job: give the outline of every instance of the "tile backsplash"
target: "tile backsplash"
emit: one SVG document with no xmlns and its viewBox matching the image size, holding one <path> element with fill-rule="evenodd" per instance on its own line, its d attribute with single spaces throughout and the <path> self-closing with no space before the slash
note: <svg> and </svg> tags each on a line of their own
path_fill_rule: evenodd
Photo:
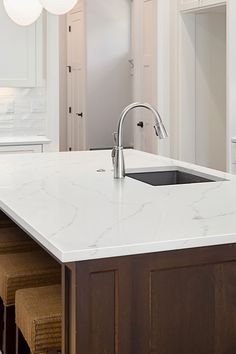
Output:
<svg viewBox="0 0 236 354">
<path fill-rule="evenodd" d="M 0 88 L 0 137 L 29 136 L 42 135 L 46 135 L 46 116 L 47 112 L 46 105 L 46 88 Z"/>
</svg>

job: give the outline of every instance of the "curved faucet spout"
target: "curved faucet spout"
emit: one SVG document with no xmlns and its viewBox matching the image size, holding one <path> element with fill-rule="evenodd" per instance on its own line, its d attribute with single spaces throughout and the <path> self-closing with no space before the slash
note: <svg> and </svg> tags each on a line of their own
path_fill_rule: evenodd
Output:
<svg viewBox="0 0 236 354">
<path fill-rule="evenodd" d="M 155 122 L 154 129 L 157 136 L 161 139 L 167 138 L 168 136 L 160 115 L 159 113 L 154 107 L 147 103 L 140 103 L 136 102 L 129 105 L 123 110 L 120 116 L 119 123 L 118 122 L 117 141 L 117 146 L 122 148 L 123 144 L 122 140 L 123 134 L 122 130 L 123 128 L 123 124 L 124 120 L 129 112 L 134 109 L 137 108 L 143 108 L 148 110 L 152 112 L 154 117 Z"/>
<path fill-rule="evenodd" d="M 159 113 L 154 107 L 147 103 L 140 103 L 136 102 L 138 103 L 133 103 L 126 107 L 122 112 L 119 121 L 118 125 L 117 138 L 117 145 L 113 147 L 112 155 L 114 166 L 114 178 L 120 179 L 125 177 L 125 169 L 123 151 L 123 123 L 128 113 L 132 110 L 136 108 L 143 108 L 148 110 L 152 112 L 154 117 L 155 123 L 154 127 L 156 135 L 161 139 L 167 138 L 168 136 L 165 128 Z"/>
</svg>

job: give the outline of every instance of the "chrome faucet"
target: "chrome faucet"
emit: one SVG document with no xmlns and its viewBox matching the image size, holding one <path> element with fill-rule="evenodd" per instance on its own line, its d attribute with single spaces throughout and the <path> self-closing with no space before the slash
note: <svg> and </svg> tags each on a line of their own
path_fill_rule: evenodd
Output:
<svg viewBox="0 0 236 354">
<path fill-rule="evenodd" d="M 130 111 L 136 108 L 143 108 L 148 110 L 152 112 L 154 116 L 155 122 L 154 129 L 157 136 L 161 139 L 167 138 L 168 136 L 165 128 L 159 113 L 154 107 L 149 104 L 145 103 L 133 103 L 126 107 L 121 114 L 118 125 L 118 129 L 117 133 L 114 133 L 115 141 L 116 145 L 113 147 L 112 154 L 112 159 L 114 167 L 114 179 L 123 179 L 125 176 L 125 169 L 123 149 L 123 123 L 125 118 Z"/>
</svg>

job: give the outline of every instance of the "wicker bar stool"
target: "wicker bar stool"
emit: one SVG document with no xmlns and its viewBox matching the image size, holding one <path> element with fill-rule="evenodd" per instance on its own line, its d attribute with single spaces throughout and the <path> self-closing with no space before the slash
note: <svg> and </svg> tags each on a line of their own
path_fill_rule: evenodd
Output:
<svg viewBox="0 0 236 354">
<path fill-rule="evenodd" d="M 17 226 L 8 218 L 4 214 L 0 212 L 0 255 L 10 253 L 25 252 L 35 250 L 40 248 L 28 235 Z M 2 299 L 0 297 L 0 350 L 2 347 L 2 338 L 1 334 L 3 330 L 3 321 L 4 307 Z"/>
<path fill-rule="evenodd" d="M 15 307 L 16 315 L 16 339 L 17 337 L 16 350 L 16 354 L 28 354 L 29 352 L 32 354 L 45 354 L 52 351 L 61 351 L 62 312 L 61 297 L 61 285 L 56 285 L 52 286 L 17 290 L 16 295 Z"/>
<path fill-rule="evenodd" d="M 40 249 L 36 242 L 31 239 L 26 233 L 17 226 L 10 226 L 12 227 L 7 227 L 1 228 L 0 226 L 0 255 L 3 254 L 11 253 L 24 252 L 31 251 L 36 249 Z"/>
<path fill-rule="evenodd" d="M 61 269 L 59 264 L 43 250 L 31 252 L 26 252 L 0 255 L 0 296 L 3 302 L 4 310 L 4 316 L 3 320 L 4 324 L 4 328 L 2 333 L 3 341 L 2 350 L 3 354 L 11 354 L 15 353 L 15 292 L 19 289 L 42 286 L 60 283 L 61 275 Z"/>
</svg>

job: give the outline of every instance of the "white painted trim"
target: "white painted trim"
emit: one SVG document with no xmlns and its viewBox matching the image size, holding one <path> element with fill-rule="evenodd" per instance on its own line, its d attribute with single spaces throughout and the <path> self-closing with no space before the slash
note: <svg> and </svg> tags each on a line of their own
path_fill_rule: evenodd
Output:
<svg viewBox="0 0 236 354">
<path fill-rule="evenodd" d="M 235 173 L 235 167 L 233 164 L 234 160 L 234 156 L 232 156 L 231 138 L 236 136 L 236 98 L 235 100 L 236 94 L 236 47 L 235 36 L 236 26 L 235 22 L 236 4 L 236 0 L 228 0 L 227 7 L 227 61 L 227 112 L 228 119 L 227 124 L 227 171 Z"/>
<path fill-rule="evenodd" d="M 59 151 L 59 96 L 60 98 L 59 91 L 59 17 L 52 15 L 48 13 L 47 18 L 47 128 L 46 126 L 47 135 L 52 142 L 49 146 L 50 151 Z"/>
<path fill-rule="evenodd" d="M 51 140 L 44 136 L 32 136 L 30 137 L 1 137 L 0 140 L 0 146 L 9 146 L 28 145 L 50 144 Z"/>
<path fill-rule="evenodd" d="M 195 100 L 196 94 L 196 55 L 195 57 L 196 23 L 195 14 L 180 14 L 179 48 L 179 79 L 178 77 L 179 85 L 179 159 L 188 162 L 194 163 L 196 158 L 195 145 L 196 104 Z"/>
<path fill-rule="evenodd" d="M 68 112 L 67 101 L 67 48 L 67 30 L 68 32 L 67 23 L 67 15 L 63 16 L 60 16 L 59 24 L 60 38 L 59 47 L 60 53 L 59 51 L 60 71 L 60 83 L 59 87 L 60 91 L 60 126 L 59 130 L 60 138 L 60 151 L 67 151 L 67 116 Z"/>
<path fill-rule="evenodd" d="M 12 154 L 33 153 L 41 153 L 45 150 L 44 149 L 42 144 L 23 144 L 21 145 L 6 145 L 0 146 L 0 155 L 5 154 Z"/>
<path fill-rule="evenodd" d="M 170 155 L 172 158 L 179 159 L 179 66 L 179 51 L 180 53 L 179 44 L 180 24 L 180 20 L 179 5 L 177 0 L 169 0 L 170 22 L 170 34 L 169 38 L 170 44 L 170 75 L 169 73 L 170 81 L 170 88 L 169 93 L 170 97 L 169 106 L 169 129 Z"/>
<path fill-rule="evenodd" d="M 46 50 L 47 34 L 46 36 L 47 30 L 47 23 L 46 12 L 43 12 L 40 18 L 36 23 L 36 69 L 35 67 L 36 73 L 36 87 L 45 87 L 46 85 Z"/>
</svg>

